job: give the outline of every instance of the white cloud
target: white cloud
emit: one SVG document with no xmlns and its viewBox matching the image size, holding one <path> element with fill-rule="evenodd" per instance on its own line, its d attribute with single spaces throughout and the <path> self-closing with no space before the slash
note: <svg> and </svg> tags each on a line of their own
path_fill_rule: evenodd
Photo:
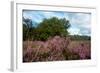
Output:
<svg viewBox="0 0 100 73">
<path fill-rule="evenodd" d="M 86 14 L 86 13 L 74 13 L 71 16 L 70 22 L 72 26 L 77 27 L 80 31 L 79 31 L 79 34 L 82 34 L 82 35 L 87 35 L 86 33 L 88 33 L 89 36 L 91 33 L 88 33 L 89 32 L 91 31 L 91 17 L 90 17 L 91 15 L 90 14 Z M 75 30 L 73 29 L 73 30 Z M 84 32 L 84 31 L 86 31 Z M 74 31 L 73 31 L 74 32 Z"/>
<path fill-rule="evenodd" d="M 80 30 L 77 28 L 71 28 L 67 30 L 69 31 L 67 32 L 70 32 L 70 35 L 76 35 L 80 34 Z"/>
<path fill-rule="evenodd" d="M 90 15 L 85 13 L 76 13 L 72 16 L 71 23 L 74 24 L 75 23 L 80 26 L 83 25 L 85 26 L 90 25 Z"/>
</svg>

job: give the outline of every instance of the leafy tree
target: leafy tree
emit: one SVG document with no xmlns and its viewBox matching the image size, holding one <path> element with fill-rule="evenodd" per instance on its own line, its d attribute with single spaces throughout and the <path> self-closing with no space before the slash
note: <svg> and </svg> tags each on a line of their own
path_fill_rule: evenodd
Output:
<svg viewBox="0 0 100 73">
<path fill-rule="evenodd" d="M 59 19 L 56 17 L 51 17 L 53 18 L 45 19 L 39 24 L 38 25 L 37 29 L 36 30 L 36 39 L 39 40 L 45 40 L 49 37 L 51 36 L 52 37 L 57 35 L 61 36 L 65 36 L 69 34 L 67 30 L 70 26 L 69 21 L 64 18 L 60 19 Z"/>
</svg>

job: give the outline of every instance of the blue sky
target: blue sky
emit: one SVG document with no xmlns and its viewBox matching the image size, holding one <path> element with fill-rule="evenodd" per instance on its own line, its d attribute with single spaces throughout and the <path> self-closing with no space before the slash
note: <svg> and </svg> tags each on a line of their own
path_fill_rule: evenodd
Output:
<svg viewBox="0 0 100 73">
<path fill-rule="evenodd" d="M 85 35 L 90 36 L 91 34 L 91 14 L 90 13 L 86 13 L 72 12 L 62 12 L 48 11 L 40 11 L 28 10 L 24 10 L 23 13 L 23 17 L 26 18 L 32 19 L 33 24 L 35 21 L 35 23 L 39 23 L 43 21 L 44 18 L 58 17 L 59 19 L 62 18 L 66 18 L 66 20 L 69 20 L 71 25 L 71 26 L 68 30 L 71 35 Z"/>
</svg>

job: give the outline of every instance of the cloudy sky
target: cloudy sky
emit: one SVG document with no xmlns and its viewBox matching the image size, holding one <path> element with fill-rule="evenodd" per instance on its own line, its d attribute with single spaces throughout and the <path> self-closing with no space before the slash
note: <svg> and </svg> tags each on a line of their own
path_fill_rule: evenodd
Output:
<svg viewBox="0 0 100 73">
<path fill-rule="evenodd" d="M 72 12 L 61 12 L 47 11 L 41 11 L 27 10 L 23 10 L 23 16 L 24 18 L 28 18 L 32 19 L 33 24 L 34 23 L 38 23 L 42 22 L 43 19 L 46 18 L 56 17 L 61 18 L 66 18 L 66 20 L 69 20 L 71 25 L 71 26 L 68 30 L 71 35 L 86 35 L 90 36 L 91 34 L 91 14 L 90 13 L 86 13 Z"/>
</svg>

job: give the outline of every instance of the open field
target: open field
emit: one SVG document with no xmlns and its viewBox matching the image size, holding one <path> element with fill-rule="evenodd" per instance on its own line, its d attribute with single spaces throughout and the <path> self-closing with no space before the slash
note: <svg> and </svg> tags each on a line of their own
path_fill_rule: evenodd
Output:
<svg viewBox="0 0 100 73">
<path fill-rule="evenodd" d="M 23 26 L 23 55 L 22 53 L 23 58 L 23 62 L 38 62 L 43 61 L 41 62 L 48 61 L 60 61 L 67 60 L 65 61 L 72 60 L 78 60 L 91 59 L 91 29 L 90 25 L 91 21 L 91 14 L 89 13 L 70 12 L 48 11 L 37 11 L 31 10 L 23 10 L 22 22 Z M 69 18 L 66 18 L 67 17 Z"/>
<path fill-rule="evenodd" d="M 56 37 L 51 38 L 44 42 L 45 41 L 24 41 L 23 44 L 23 62 L 31 62 L 46 61 L 54 61 L 69 60 L 80 60 L 87 59 L 91 59 L 91 44 L 89 40 L 87 41 L 73 41 L 69 39 L 71 38 L 63 38 L 58 36 L 54 36 Z"/>
</svg>

